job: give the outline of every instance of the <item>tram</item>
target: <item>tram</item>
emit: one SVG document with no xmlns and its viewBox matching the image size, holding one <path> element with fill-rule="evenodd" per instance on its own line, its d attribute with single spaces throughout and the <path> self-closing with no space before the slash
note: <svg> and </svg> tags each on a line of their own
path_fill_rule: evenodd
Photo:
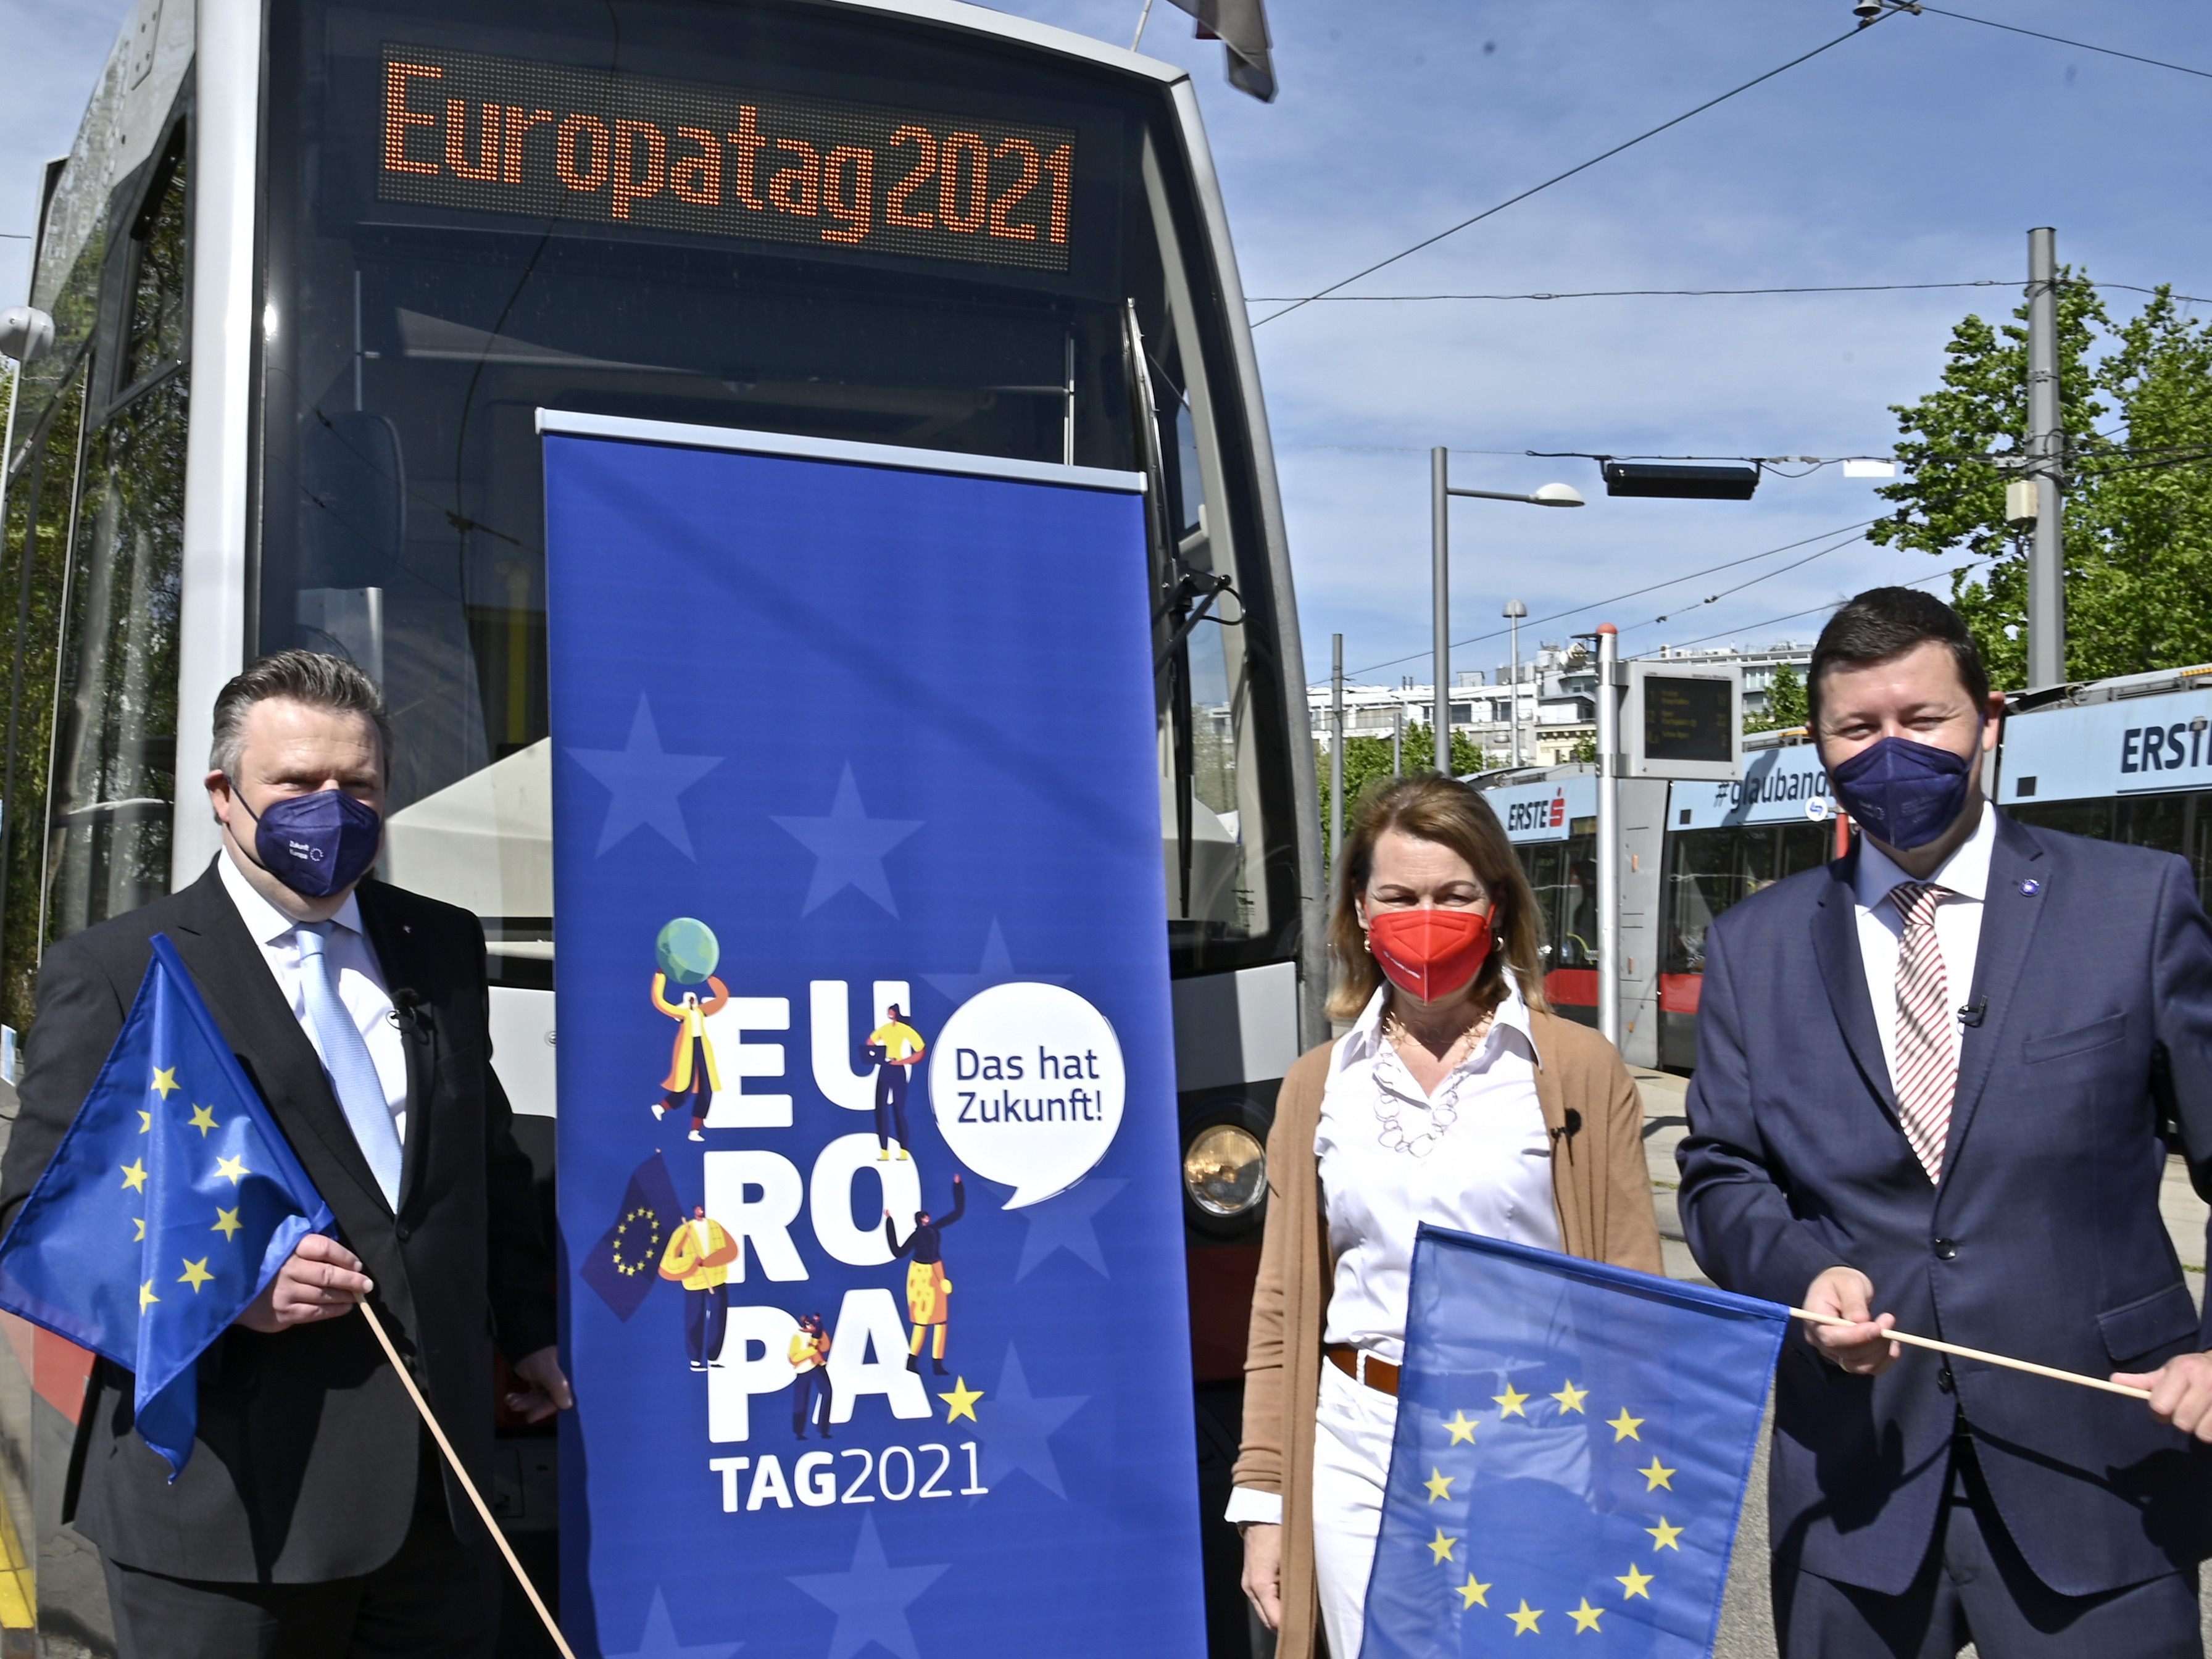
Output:
<svg viewBox="0 0 2212 1659">
<path fill-rule="evenodd" d="M 1261 1148 L 1279 1077 L 1325 1030 L 1320 857 L 1301 653 L 1273 464 L 1235 261 L 1193 87 L 1181 70 L 1064 32 L 947 0 L 288 0 L 217 7 L 139 0 L 94 89 L 74 149 L 45 175 L 31 300 L 55 320 L 56 343 L 22 373 L 10 423 L 0 578 L 12 643 L 0 856 L 0 1023 L 28 1025 L 38 959 L 48 943 L 197 878 L 219 845 L 197 781 L 206 714 L 217 687 L 255 654 L 296 645 L 344 653 L 385 687 L 397 732 L 383 875 L 474 910 L 489 939 L 495 1060 L 550 1202 L 554 973 L 541 468 L 532 412 L 542 407 L 1132 470 L 1150 477 L 1162 850 L 1168 892 L 1212 1650 L 1250 1651 L 1235 1534 L 1219 1522 L 1239 1426 L 1242 1357 L 1265 1185 Z M 31 1419 L 6 1425 L 34 1491 L 41 1616 L 57 1640 L 112 1650 L 92 1552 L 55 1517 L 88 1357 L 16 1328 Z M 556 1520 L 553 1442 L 515 1429 L 503 1433 L 498 1498 L 506 1526 L 550 1576 Z M 851 593 L 896 642 L 902 595 Z M 714 664 L 671 664 L 675 680 L 714 692 Z"/>
</svg>

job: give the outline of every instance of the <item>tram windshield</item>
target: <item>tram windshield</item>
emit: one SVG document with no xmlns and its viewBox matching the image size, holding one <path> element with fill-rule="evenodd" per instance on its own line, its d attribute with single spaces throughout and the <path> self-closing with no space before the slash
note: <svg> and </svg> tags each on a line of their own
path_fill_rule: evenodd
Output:
<svg viewBox="0 0 2212 1659">
<path fill-rule="evenodd" d="M 1286 769 L 1258 734 L 1283 728 L 1253 472 L 1198 215 L 1158 92 L 880 15 L 801 5 L 493 0 L 281 0 L 270 10 L 256 636 L 263 651 L 301 644 L 346 653 L 381 679 L 396 715 L 390 874 L 477 910 L 515 978 L 550 953 L 551 900 L 540 458 L 533 412 L 542 406 L 1154 472 L 1164 510 L 1158 548 L 1163 847 L 1179 969 L 1284 956 L 1297 905 Z M 901 594 L 846 595 L 880 617 L 885 651 L 897 650 Z M 671 663 L 675 679 L 708 691 L 725 665 Z M 1232 585 L 1192 629 L 1180 621 L 1218 575 Z"/>
</svg>

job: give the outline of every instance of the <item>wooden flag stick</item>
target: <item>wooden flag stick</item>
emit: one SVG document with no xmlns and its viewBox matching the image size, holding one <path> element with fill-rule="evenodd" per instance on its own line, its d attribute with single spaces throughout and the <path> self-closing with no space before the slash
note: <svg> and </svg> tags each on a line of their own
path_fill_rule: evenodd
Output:
<svg viewBox="0 0 2212 1659">
<path fill-rule="evenodd" d="M 2148 1390 L 2083 1374 L 2075 1373 L 1991 1352 L 1892 1330 L 1886 1334 L 1888 1340 L 2141 1400 L 2150 1399 Z M 1792 1307 L 1788 1310 L 1792 1316 L 1807 1322 L 1832 1326 L 1853 1326 L 1861 1322 Z"/>
<path fill-rule="evenodd" d="M 563 1659 L 577 1659 L 574 1652 L 493 1516 L 490 1509 L 472 1480 L 373 1308 L 365 1301 L 357 1305 L 420 1414 Z"/>
</svg>

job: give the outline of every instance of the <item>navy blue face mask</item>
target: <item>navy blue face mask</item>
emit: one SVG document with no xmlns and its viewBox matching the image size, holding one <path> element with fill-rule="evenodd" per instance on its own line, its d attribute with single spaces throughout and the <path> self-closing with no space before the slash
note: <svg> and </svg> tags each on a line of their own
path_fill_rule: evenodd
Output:
<svg viewBox="0 0 2212 1659">
<path fill-rule="evenodd" d="M 1831 782 L 1841 804 L 1868 833 L 1887 846 L 1907 851 L 1933 842 L 1956 820 L 1964 806 L 1971 781 L 1971 762 L 1947 749 L 1892 735 L 1881 738 L 1829 772 Z"/>
<path fill-rule="evenodd" d="M 349 888 L 369 871 L 380 850 L 382 823 L 380 812 L 339 789 L 327 789 L 281 799 L 258 815 L 252 812 L 234 780 L 232 795 L 256 822 L 255 860 L 287 887 L 306 897 L 320 898 Z"/>
</svg>

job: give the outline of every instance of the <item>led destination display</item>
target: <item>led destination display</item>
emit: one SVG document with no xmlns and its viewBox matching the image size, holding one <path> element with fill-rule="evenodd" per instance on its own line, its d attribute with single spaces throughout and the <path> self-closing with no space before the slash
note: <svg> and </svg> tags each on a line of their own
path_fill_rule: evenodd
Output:
<svg viewBox="0 0 2212 1659">
<path fill-rule="evenodd" d="M 630 223 L 702 234 L 873 250 L 1060 271 L 1068 269 L 1075 134 L 1071 131 L 600 72 L 533 62 L 387 44 L 384 48 L 377 192 L 383 200 L 521 215 Z"/>
</svg>

